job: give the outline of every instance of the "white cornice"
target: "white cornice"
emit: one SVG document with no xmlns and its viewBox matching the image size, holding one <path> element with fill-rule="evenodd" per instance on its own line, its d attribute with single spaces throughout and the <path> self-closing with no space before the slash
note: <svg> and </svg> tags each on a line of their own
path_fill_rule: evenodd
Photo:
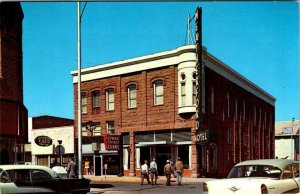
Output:
<svg viewBox="0 0 300 194">
<path fill-rule="evenodd" d="M 110 77 L 137 72 L 163 67 L 171 66 L 180 64 L 189 61 L 196 63 L 195 46 L 190 44 L 189 46 L 185 46 L 172 50 L 153 54 L 121 61 L 110 63 L 82 69 L 81 72 L 81 78 L 82 82 L 90 81 Z M 237 72 L 224 63 L 219 60 L 209 53 L 208 53 L 204 47 L 203 56 L 205 65 L 213 70 L 217 73 L 229 80 L 258 97 L 265 101 L 274 106 L 276 99 L 272 96 L 253 83 Z M 70 72 L 73 77 L 73 83 L 77 83 L 77 70 Z"/>
</svg>

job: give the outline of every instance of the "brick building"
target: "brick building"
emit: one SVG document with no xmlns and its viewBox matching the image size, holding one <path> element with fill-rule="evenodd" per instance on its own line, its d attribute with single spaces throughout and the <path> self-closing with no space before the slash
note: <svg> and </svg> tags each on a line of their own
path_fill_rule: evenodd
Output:
<svg viewBox="0 0 300 194">
<path fill-rule="evenodd" d="M 24 145 L 27 139 L 27 110 L 23 103 L 23 76 L 22 47 L 22 28 L 23 12 L 19 2 L 1 2 L 0 7 L 0 86 L 0 159 L 0 164 L 10 164 L 16 162 L 24 162 Z"/>
<path fill-rule="evenodd" d="M 124 170 L 124 174 L 132 176 L 139 175 L 141 163 L 146 159 L 150 160 L 156 156 L 160 175 L 167 159 L 176 160 L 177 157 L 181 157 L 184 163 L 184 176 L 197 177 L 201 176 L 224 177 L 235 163 L 249 159 L 274 158 L 274 137 L 275 99 L 270 95 L 238 73 L 207 52 L 205 47 L 202 51 L 204 68 L 202 101 L 203 109 L 203 128 L 209 131 L 209 142 L 202 145 L 195 144 L 196 120 L 196 63 L 195 46 L 184 46 L 177 49 L 122 61 L 82 69 L 81 98 L 82 107 L 83 145 L 100 144 L 97 149 L 92 149 L 89 156 L 94 162 L 94 167 L 101 169 L 106 162 L 103 158 L 108 154 L 116 156 L 112 159 L 121 161 L 122 166 L 119 170 Z M 121 152 L 109 153 L 103 145 L 101 134 L 114 134 L 121 135 L 122 141 Z M 77 137 L 77 71 L 73 71 L 74 94 L 75 126 L 75 137 Z M 85 130 L 87 121 L 93 121 L 98 132 Z M 104 173 L 95 173 L 99 175 Z"/>
</svg>

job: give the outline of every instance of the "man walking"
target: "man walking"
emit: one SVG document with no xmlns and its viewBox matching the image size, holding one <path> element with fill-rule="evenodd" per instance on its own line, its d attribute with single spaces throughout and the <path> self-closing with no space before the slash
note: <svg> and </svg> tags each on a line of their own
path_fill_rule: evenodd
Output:
<svg viewBox="0 0 300 194">
<path fill-rule="evenodd" d="M 176 162 L 175 165 L 176 182 L 178 185 L 181 185 L 182 178 L 183 168 L 183 164 L 180 157 L 178 157 Z"/>
<path fill-rule="evenodd" d="M 157 183 L 158 174 L 157 171 L 157 165 L 156 160 L 154 157 L 152 161 L 150 164 L 151 181 L 152 185 L 154 184 L 153 180 L 155 177 L 155 186 Z"/>
<path fill-rule="evenodd" d="M 71 158 L 70 159 L 67 166 L 67 177 L 70 178 L 76 178 L 77 172 L 77 165 L 74 161 L 74 158 L 73 157 Z"/>
<path fill-rule="evenodd" d="M 143 185 L 145 177 L 148 183 L 149 184 L 150 184 L 149 175 L 148 177 L 149 171 L 148 162 L 149 161 L 145 160 L 143 165 L 141 167 L 141 185 Z"/>
<path fill-rule="evenodd" d="M 167 160 L 166 165 L 164 167 L 164 173 L 167 179 L 166 182 L 166 186 L 171 186 L 170 179 L 171 179 L 172 169 L 172 165 L 170 164 L 170 160 Z"/>
</svg>

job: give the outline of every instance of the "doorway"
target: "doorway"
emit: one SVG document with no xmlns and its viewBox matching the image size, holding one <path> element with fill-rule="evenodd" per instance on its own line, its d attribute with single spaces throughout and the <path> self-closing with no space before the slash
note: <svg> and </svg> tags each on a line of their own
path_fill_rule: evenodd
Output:
<svg viewBox="0 0 300 194">
<path fill-rule="evenodd" d="M 166 161 L 171 159 L 171 146 L 165 145 L 161 146 L 157 146 L 156 149 L 156 158 L 158 169 L 158 173 L 159 175 L 163 175 L 164 173 L 164 166 L 166 163 Z"/>
<path fill-rule="evenodd" d="M 95 156 L 95 160 L 94 164 L 95 174 L 97 176 L 101 176 L 102 174 L 101 175 L 102 169 L 102 156 Z"/>
</svg>

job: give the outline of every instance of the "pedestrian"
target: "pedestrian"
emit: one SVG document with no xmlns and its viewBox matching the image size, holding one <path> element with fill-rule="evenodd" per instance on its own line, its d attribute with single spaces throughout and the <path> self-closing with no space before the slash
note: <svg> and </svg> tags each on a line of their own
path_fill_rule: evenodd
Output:
<svg viewBox="0 0 300 194">
<path fill-rule="evenodd" d="M 141 167 L 141 185 L 143 185 L 145 177 L 149 185 L 151 183 L 149 179 L 149 171 L 148 162 L 149 161 L 145 160 L 143 165 Z"/>
<path fill-rule="evenodd" d="M 90 162 L 87 157 L 86 159 L 85 157 L 84 167 L 85 165 L 86 174 L 89 175 L 90 175 L 89 170 L 90 166 Z"/>
<path fill-rule="evenodd" d="M 154 157 L 152 161 L 150 164 L 151 181 L 152 185 L 154 184 L 156 185 L 157 183 L 158 175 L 156 159 Z M 153 180 L 155 177 L 155 182 L 153 182 Z"/>
<path fill-rule="evenodd" d="M 172 169 L 172 165 L 170 164 L 170 160 L 167 160 L 166 165 L 164 167 L 164 173 L 167 179 L 166 182 L 166 186 L 171 186 L 170 179 L 171 179 Z"/>
<path fill-rule="evenodd" d="M 74 161 L 74 158 L 72 158 L 74 157 L 70 158 L 67 166 L 67 177 L 70 178 L 76 178 L 77 174 L 77 165 Z"/>
<path fill-rule="evenodd" d="M 178 157 L 176 162 L 175 165 L 176 182 L 178 185 L 181 185 L 183 170 L 183 164 L 180 157 Z"/>
</svg>

